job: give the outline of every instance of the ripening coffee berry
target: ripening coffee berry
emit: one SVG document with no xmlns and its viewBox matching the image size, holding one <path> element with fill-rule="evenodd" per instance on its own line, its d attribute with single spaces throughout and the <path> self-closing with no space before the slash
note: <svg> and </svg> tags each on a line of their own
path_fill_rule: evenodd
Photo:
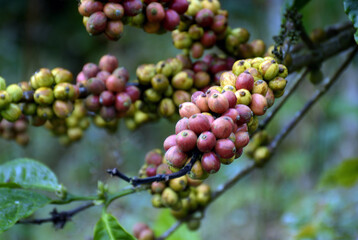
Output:
<svg viewBox="0 0 358 240">
<path fill-rule="evenodd" d="M 197 13 L 195 17 L 195 20 L 198 25 L 202 27 L 209 27 L 213 24 L 214 18 L 214 14 L 211 10 L 207 9 L 204 8 Z"/>
<path fill-rule="evenodd" d="M 244 89 L 240 89 L 235 92 L 235 94 L 237 98 L 237 104 L 251 105 L 250 104 L 252 100 L 252 97 L 250 92 L 248 90 Z"/>
<path fill-rule="evenodd" d="M 186 162 L 187 158 L 187 156 L 184 152 L 180 150 L 178 146 L 173 146 L 166 151 L 165 156 L 166 161 L 168 165 L 176 168 L 180 168 L 184 166 Z"/>
<path fill-rule="evenodd" d="M 112 55 L 106 55 L 102 56 L 99 62 L 99 67 L 102 71 L 106 71 L 111 73 L 112 72 L 118 67 L 118 61 L 116 57 Z"/>
<path fill-rule="evenodd" d="M 11 103 L 4 109 L 3 110 L 2 109 L 0 113 L 3 118 L 10 122 L 14 122 L 19 119 L 22 113 L 20 108 L 17 104 Z"/>
<path fill-rule="evenodd" d="M 123 78 L 119 78 L 113 75 L 110 75 L 107 79 L 105 84 L 106 88 L 110 91 L 119 93 L 124 91 L 125 87 L 125 82 Z"/>
<path fill-rule="evenodd" d="M 275 78 L 271 81 L 269 82 L 269 86 L 274 92 L 283 91 L 285 89 L 287 81 L 285 81 L 287 80 L 281 77 L 277 77 Z"/>
<path fill-rule="evenodd" d="M 216 154 L 218 154 L 220 158 L 230 158 L 234 156 L 236 151 L 235 145 L 234 144 L 231 140 L 227 139 L 218 139 L 215 146 L 215 150 Z"/>
<path fill-rule="evenodd" d="M 125 11 L 125 14 L 128 16 L 135 16 L 141 13 L 143 6 L 142 2 L 139 0 L 128 0 L 123 2 L 123 6 Z"/>
<path fill-rule="evenodd" d="M 150 177 L 155 176 L 156 174 L 157 167 L 154 165 L 149 165 L 146 167 L 146 171 L 145 171 L 147 176 Z"/>
<path fill-rule="evenodd" d="M 181 150 L 184 152 L 188 152 L 194 149 L 196 145 L 197 137 L 195 133 L 193 131 L 189 130 L 182 130 L 181 132 L 177 134 L 176 139 L 176 144 L 180 150 Z"/>
<path fill-rule="evenodd" d="M 140 97 L 140 90 L 135 86 L 130 86 L 130 85 L 125 87 L 125 93 L 126 93 L 130 96 L 132 103 L 136 102 Z"/>
<path fill-rule="evenodd" d="M 100 104 L 104 105 L 105 106 L 112 106 L 115 102 L 115 97 L 113 93 L 109 91 L 104 91 L 100 94 L 99 99 Z"/>
<path fill-rule="evenodd" d="M 104 5 L 103 11 L 107 17 L 113 20 L 120 20 L 124 15 L 124 9 L 122 5 L 118 3 L 114 3 L 110 2 Z"/>
<path fill-rule="evenodd" d="M 218 172 L 220 168 L 220 164 L 221 165 L 219 157 L 213 152 L 207 152 L 209 153 L 204 153 L 201 159 L 201 164 L 204 170 L 209 173 L 212 174 Z"/>
<path fill-rule="evenodd" d="M 115 106 L 116 110 L 120 112 L 124 112 L 128 110 L 130 107 L 131 103 L 132 103 L 130 98 L 129 95 L 123 92 L 116 94 L 115 99 Z"/>
<path fill-rule="evenodd" d="M 239 125 L 241 124 L 248 123 L 253 116 L 253 114 L 252 110 L 248 106 L 241 104 L 237 104 L 235 107 L 240 117 L 238 121 L 237 119 L 237 124 Z"/>
<path fill-rule="evenodd" d="M 263 80 L 257 80 L 254 84 L 254 86 L 252 90 L 252 93 L 255 94 L 255 93 L 260 94 L 264 96 L 265 96 L 268 90 L 268 88 L 269 88 L 267 83 Z"/>
<path fill-rule="evenodd" d="M 204 170 L 202 166 L 201 161 L 200 162 L 199 160 L 194 163 L 190 172 L 189 173 L 189 177 L 193 179 L 199 180 L 203 180 L 207 178 L 209 175 L 209 173 Z"/>
<path fill-rule="evenodd" d="M 170 188 L 177 192 L 180 192 L 185 190 L 188 184 L 188 181 L 186 176 L 185 175 L 177 178 L 175 178 L 170 180 L 169 183 Z"/>
<path fill-rule="evenodd" d="M 265 97 L 267 101 L 268 108 L 269 108 L 274 104 L 275 98 L 274 94 L 271 88 L 268 88 L 268 90 L 265 96 Z"/>
<path fill-rule="evenodd" d="M 65 118 L 69 116 L 72 112 L 73 110 L 73 106 L 72 102 L 68 101 L 56 100 L 53 104 L 53 106 L 52 106 L 54 114 L 59 118 Z"/>
<path fill-rule="evenodd" d="M 90 111 L 95 112 L 99 111 L 99 110 L 101 106 L 99 99 L 99 96 L 91 95 L 89 96 L 85 99 L 85 104 L 86 108 Z"/>
<path fill-rule="evenodd" d="M 54 99 L 54 97 L 53 92 L 51 88 L 43 87 L 39 87 L 34 93 L 34 100 L 37 104 L 42 105 L 49 105 L 53 103 Z"/>
<path fill-rule="evenodd" d="M 34 74 L 34 78 L 33 80 L 35 83 L 36 88 L 43 87 L 51 87 L 54 82 L 54 78 L 50 70 L 46 68 L 42 68 Z"/>
<path fill-rule="evenodd" d="M 161 4 L 157 2 L 151 2 L 146 8 L 146 16 L 149 22 L 161 22 L 165 17 L 165 11 L 162 5 L 163 4 Z"/>
<path fill-rule="evenodd" d="M 169 168 L 168 164 L 164 163 L 160 164 L 157 168 L 157 174 L 165 174 L 167 175 L 172 173 L 172 172 Z"/>
<path fill-rule="evenodd" d="M 212 112 L 221 114 L 225 112 L 229 109 L 229 103 L 227 99 L 224 95 L 216 93 L 214 93 L 214 94 L 210 96 L 208 100 L 208 104 L 209 108 Z"/>
<path fill-rule="evenodd" d="M 222 93 L 223 96 L 228 100 L 229 104 L 229 108 L 231 108 L 235 107 L 235 106 L 237 103 L 237 98 L 234 92 L 232 91 L 227 91 L 223 90 Z M 228 85 L 227 87 L 229 87 Z"/>
<path fill-rule="evenodd" d="M 175 129 L 175 133 L 177 134 L 182 131 L 185 130 L 189 129 L 188 125 L 189 123 L 189 119 L 185 117 L 181 119 L 176 123 Z"/>
<path fill-rule="evenodd" d="M 16 102 L 20 101 L 23 95 L 23 91 L 22 91 L 21 87 L 16 84 L 13 84 L 9 85 L 6 89 L 6 90 L 10 97 L 12 102 Z"/>
<path fill-rule="evenodd" d="M 107 25 L 104 32 L 108 39 L 115 41 L 121 38 L 123 31 L 124 25 L 123 27 L 123 22 L 120 20 L 111 20 L 107 22 Z"/>
<path fill-rule="evenodd" d="M 103 12 L 99 11 L 92 14 L 91 15 L 88 20 L 86 24 L 86 31 L 92 35 L 96 35 L 101 33 L 105 30 L 107 23 L 107 18 L 105 14 Z"/>
<path fill-rule="evenodd" d="M 97 78 L 90 78 L 88 81 L 88 91 L 93 94 L 98 96 L 99 95 L 106 89 L 106 86 L 104 82 Z"/>
<path fill-rule="evenodd" d="M 235 84 L 236 89 L 245 89 L 249 91 L 251 91 L 253 89 L 254 83 L 254 79 L 252 75 L 248 73 L 244 72 L 237 77 Z"/>
<path fill-rule="evenodd" d="M 166 188 L 165 188 L 161 195 L 162 197 L 162 202 L 164 206 L 171 207 L 175 206 L 179 200 L 177 193 L 172 189 L 168 187 Z"/>
<path fill-rule="evenodd" d="M 187 0 L 172 0 L 169 6 L 169 8 L 174 10 L 180 15 L 184 14 L 187 10 L 189 6 L 189 4 Z"/>
<path fill-rule="evenodd" d="M 265 97 L 260 94 L 252 94 L 252 103 L 251 101 L 250 107 L 252 111 L 254 114 L 259 116 L 264 115 L 268 107 L 267 105 L 267 101 Z"/>
<path fill-rule="evenodd" d="M 168 78 L 163 74 L 156 74 L 151 80 L 151 82 L 153 89 L 159 92 L 164 92 L 168 87 L 170 83 L 169 82 Z"/>
<path fill-rule="evenodd" d="M 168 98 L 165 98 L 160 101 L 158 110 L 159 114 L 165 117 L 168 117 L 173 116 L 176 111 L 176 107 L 172 99 Z"/>
<path fill-rule="evenodd" d="M 178 26 L 180 22 L 180 18 L 179 14 L 175 11 L 171 9 L 169 9 L 165 11 L 165 17 L 163 21 L 163 26 L 166 30 L 171 31 L 172 31 Z"/>
<path fill-rule="evenodd" d="M 188 128 L 198 135 L 203 132 L 211 130 L 210 129 L 210 123 L 208 119 L 205 115 L 201 114 L 195 114 L 191 116 L 188 121 Z"/>
<path fill-rule="evenodd" d="M 185 102 L 179 105 L 179 113 L 182 118 L 185 117 L 189 118 L 193 115 L 199 113 L 201 113 L 200 109 L 193 103 L 189 102 Z"/>
<path fill-rule="evenodd" d="M 237 76 L 244 72 L 247 69 L 251 67 L 251 64 L 244 60 L 239 60 L 235 62 L 232 68 L 232 72 Z"/>
<path fill-rule="evenodd" d="M 223 72 L 220 76 L 220 86 L 224 87 L 225 86 L 229 85 L 230 86 L 235 86 L 236 78 L 237 78 L 233 72 L 231 71 L 227 71 Z"/>
<path fill-rule="evenodd" d="M 202 184 L 197 187 L 197 197 L 196 199 L 199 205 L 202 206 L 206 206 L 209 202 L 211 198 L 211 193 L 210 186 L 206 184 Z"/>
<path fill-rule="evenodd" d="M 162 193 L 166 186 L 165 183 L 161 182 L 153 182 L 151 185 L 151 189 L 152 193 Z"/>
<path fill-rule="evenodd" d="M 177 73 L 172 79 L 171 83 L 174 88 L 184 90 L 189 90 L 193 85 L 193 78 L 189 76 L 187 72 L 182 71 L 182 72 Z"/>
<path fill-rule="evenodd" d="M 276 61 L 274 60 L 264 60 L 260 65 L 259 70 L 265 80 L 269 81 L 276 77 L 279 71 L 279 67 Z"/>
<path fill-rule="evenodd" d="M 175 134 L 168 136 L 163 143 L 163 147 L 166 152 L 169 148 L 170 148 L 174 146 L 176 146 L 176 134 Z"/>
<path fill-rule="evenodd" d="M 11 98 L 8 92 L 3 90 L 0 90 L 0 110 L 6 108 L 11 102 Z"/>
<path fill-rule="evenodd" d="M 171 95 L 175 105 L 179 107 L 180 104 L 187 102 L 189 102 L 191 98 L 190 99 L 190 95 L 187 91 L 181 90 L 177 90 L 173 93 L 169 95 Z M 170 84 L 167 90 L 173 89 L 171 87 Z M 166 95 L 167 91 L 163 93 Z"/>
<path fill-rule="evenodd" d="M 206 131 L 202 133 L 201 133 L 197 140 L 197 148 L 202 152 L 209 152 L 215 147 L 216 143 L 216 139 L 215 135 L 211 132 L 210 131 Z"/>
</svg>

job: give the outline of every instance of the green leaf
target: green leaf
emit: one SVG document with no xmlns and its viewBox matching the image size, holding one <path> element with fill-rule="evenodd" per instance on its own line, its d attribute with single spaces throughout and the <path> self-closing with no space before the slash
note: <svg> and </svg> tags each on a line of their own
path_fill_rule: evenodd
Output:
<svg viewBox="0 0 358 240">
<path fill-rule="evenodd" d="M 338 166 L 333 169 L 331 169 L 324 173 L 320 180 L 320 186 L 327 187 L 335 187 L 340 186 L 347 187 L 351 187 L 357 183 L 358 177 L 358 158 L 354 158 L 352 159 L 348 159 L 339 164 Z"/>
<path fill-rule="evenodd" d="M 55 191 L 61 188 L 54 173 L 45 165 L 34 160 L 25 158 L 16 159 L 6 163 L 0 166 L 0 187 L 20 188 L 39 189 Z"/>
<path fill-rule="evenodd" d="M 169 210 L 166 209 L 161 211 L 155 223 L 154 228 L 155 233 L 159 236 L 169 229 L 177 220 L 174 219 L 171 214 Z M 181 240 L 186 239 L 195 240 L 199 240 L 201 239 L 198 232 L 196 231 L 189 231 L 187 227 L 183 224 L 174 232 L 174 233 L 167 238 L 169 240 Z"/>
<path fill-rule="evenodd" d="M 285 9 L 292 10 L 290 9 L 297 8 L 295 9 L 299 10 L 305 6 L 310 0 L 285 0 L 284 5 Z"/>
<path fill-rule="evenodd" d="M 27 217 L 39 208 L 49 203 L 50 199 L 47 197 L 38 193 L 28 190 L 20 189 L 0 188 L 0 232 L 4 231 L 12 226 L 20 219 Z"/>
<path fill-rule="evenodd" d="M 353 23 L 356 30 L 357 30 L 354 35 L 355 40 L 358 45 L 358 1 L 356 0 L 345 0 L 343 1 L 344 7 L 344 9 L 349 18 L 352 22 Z"/>
<path fill-rule="evenodd" d="M 126 231 L 119 223 L 115 217 L 108 213 L 104 212 L 103 212 L 101 217 L 99 221 L 97 223 L 94 229 L 94 240 L 119 240 L 117 239 L 126 240 L 135 240 L 135 238 Z"/>
</svg>

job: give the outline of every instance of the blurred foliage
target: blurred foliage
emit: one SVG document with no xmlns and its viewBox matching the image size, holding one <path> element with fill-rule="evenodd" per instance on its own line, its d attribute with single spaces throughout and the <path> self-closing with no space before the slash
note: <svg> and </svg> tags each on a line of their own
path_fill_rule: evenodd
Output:
<svg viewBox="0 0 358 240">
<path fill-rule="evenodd" d="M 198 233 L 180 236 L 181 231 L 187 231 L 183 225 L 178 237 L 174 235 L 172 239 L 232 239 L 248 240 L 257 239 L 273 240 L 278 239 L 356 239 L 358 235 L 357 188 L 322 190 L 316 187 L 322 174 L 338 165 L 345 159 L 358 156 L 358 83 L 355 79 L 358 73 L 357 62 L 342 75 L 340 80 L 330 91 L 307 115 L 283 143 L 272 161 L 263 169 L 255 172 L 236 185 L 209 207 Z M 142 30 L 125 26 L 123 38 L 118 42 L 109 42 L 103 37 L 89 37 L 82 24 L 82 19 L 77 12 L 77 1 L 16 0 L 12 1 L 0 0 L 0 74 L 10 83 L 29 80 L 32 73 L 41 67 L 64 67 L 77 74 L 86 62 L 98 62 L 100 56 L 109 53 L 116 55 L 122 65 L 129 69 L 133 80 L 136 66 L 142 63 L 152 63 L 175 55 L 178 51 L 171 44 L 170 34 L 160 35 L 145 34 Z M 31 143 L 24 148 L 0 139 L 0 163 L 22 157 L 37 159 L 51 168 L 56 174 L 60 183 L 64 184 L 69 192 L 84 195 L 94 195 L 98 179 L 109 184 L 112 192 L 127 186 L 124 182 L 112 179 L 105 173 L 106 168 L 117 167 L 134 177 L 143 162 L 145 153 L 151 149 L 161 147 L 165 137 L 173 132 L 174 124 L 163 119 L 156 123 L 147 124 L 134 132 L 129 132 L 122 123 L 117 133 L 109 134 L 92 126 L 81 141 L 67 148 L 62 146 L 43 128 L 30 128 Z M 245 27 L 250 31 L 252 38 L 261 38 L 269 45 L 273 43 L 272 36 L 279 32 L 281 20 L 280 12 L 284 0 L 243 0 L 239 1 L 221 1 L 224 9 L 229 9 L 230 25 Z M 101 215 L 101 208 L 95 207 L 77 215 L 61 230 L 56 231 L 51 224 L 16 226 L 0 235 L 1 240 L 32 240 L 92 239 L 94 227 Z M 151 206 L 149 193 L 141 192 L 116 201 L 108 209 L 118 220 L 124 228 L 130 231 L 135 222 L 143 221 L 160 233 L 164 231 L 164 222 L 174 222 Z M 303 22 L 308 31 L 347 20 L 341 0 L 312 0 L 302 8 Z M 316 87 L 305 81 L 280 111 L 267 130 L 271 136 L 275 134 L 311 96 Z M 214 188 L 224 182 L 245 165 L 247 160 L 243 157 L 228 167 L 223 166 L 220 172 L 207 180 Z M 340 55 L 327 61 L 322 67 L 325 78 L 331 76 L 344 55 Z M 54 206 L 48 206 L 35 213 L 34 218 L 47 217 Z M 55 206 L 60 210 L 72 209 L 81 203 L 73 203 L 65 206 Z M 288 79 L 288 89 L 296 74 L 292 74 Z"/>
</svg>

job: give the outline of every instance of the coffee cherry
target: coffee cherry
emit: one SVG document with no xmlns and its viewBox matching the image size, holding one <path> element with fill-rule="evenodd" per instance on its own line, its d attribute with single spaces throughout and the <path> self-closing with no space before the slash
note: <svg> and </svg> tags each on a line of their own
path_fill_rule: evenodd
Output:
<svg viewBox="0 0 358 240">
<path fill-rule="evenodd" d="M 253 156 L 256 163 L 261 164 L 262 164 L 269 159 L 271 155 L 270 151 L 267 147 L 263 146 L 261 146 L 256 149 Z"/>
<path fill-rule="evenodd" d="M 45 68 L 42 68 L 34 74 L 34 80 L 36 88 L 43 87 L 51 87 L 54 82 L 54 78 L 50 70 Z"/>
<path fill-rule="evenodd" d="M 199 135 L 200 133 L 211 130 L 210 129 L 210 123 L 208 119 L 205 115 L 201 114 L 195 114 L 191 116 L 188 121 L 188 128 L 194 132 L 194 133 Z"/>
<path fill-rule="evenodd" d="M 128 0 L 124 2 L 123 1 L 123 5 L 125 12 L 125 14 L 128 16 L 135 16 L 139 14 L 142 10 L 143 6 L 142 2 L 139 0 Z"/>
<path fill-rule="evenodd" d="M 182 118 L 185 117 L 189 118 L 193 115 L 201 112 L 199 108 L 193 103 L 189 102 L 185 102 L 185 103 L 179 105 L 179 113 Z"/>
<path fill-rule="evenodd" d="M 152 193 L 162 193 L 166 186 L 165 183 L 161 182 L 153 182 L 151 185 L 151 189 Z"/>
<path fill-rule="evenodd" d="M 147 6 L 146 11 L 146 16 L 149 22 L 161 22 L 165 17 L 165 11 L 163 7 L 160 3 L 154 2 L 152 2 Z"/>
<path fill-rule="evenodd" d="M 168 188 L 165 188 L 161 196 L 162 198 L 162 202 L 164 206 L 172 208 L 173 207 L 177 204 L 179 200 L 178 196 L 176 192 L 170 188 L 166 187 Z"/>
<path fill-rule="evenodd" d="M 275 78 L 271 81 L 269 82 L 269 86 L 274 92 L 283 91 L 285 89 L 287 81 L 283 78 L 281 77 L 277 77 Z"/>
<path fill-rule="evenodd" d="M 237 78 L 233 72 L 231 71 L 227 71 L 223 72 L 220 76 L 220 86 L 224 87 L 225 86 L 235 86 L 236 78 Z"/>
<path fill-rule="evenodd" d="M 196 144 L 197 137 L 195 133 L 193 131 L 189 130 L 183 130 L 177 135 L 176 139 L 176 143 L 180 150 L 187 152 L 195 148 Z"/>
<path fill-rule="evenodd" d="M 132 103 L 130 98 L 129 95 L 123 92 L 116 94 L 115 99 L 115 106 L 116 110 L 120 112 L 124 112 L 128 110 L 130 107 L 131 103 Z"/>
<path fill-rule="evenodd" d="M 237 98 L 237 104 L 251 105 L 250 104 L 252 100 L 252 97 L 250 92 L 248 90 L 244 89 L 240 89 L 235 92 L 235 94 Z"/>
<path fill-rule="evenodd" d="M 20 118 L 21 114 L 21 110 L 19 106 L 13 103 L 10 103 L 5 109 L 1 110 L 1 112 L 0 113 L 3 118 L 10 122 L 14 122 Z"/>
<path fill-rule="evenodd" d="M 229 109 L 229 103 L 227 99 L 224 95 L 216 93 L 214 93 L 214 94 L 210 96 L 208 100 L 208 104 L 209 108 L 212 112 L 221 114 L 225 112 Z"/>
<path fill-rule="evenodd" d="M 165 17 L 163 21 L 163 26 L 166 30 L 171 31 L 172 31 L 178 26 L 180 21 L 180 17 L 178 13 L 175 11 L 171 9 L 169 9 L 165 11 Z"/>
<path fill-rule="evenodd" d="M 194 163 L 190 172 L 189 173 L 189 177 L 193 179 L 199 180 L 203 180 L 207 178 L 209 175 L 209 173 L 204 170 L 201 164 L 201 160 L 200 162 L 199 160 Z"/>
<path fill-rule="evenodd" d="M 247 123 L 249 122 L 253 115 L 253 113 L 251 109 L 247 106 L 242 104 L 239 104 L 235 106 L 236 111 L 237 110 L 240 117 L 237 121 L 238 126 L 239 125 L 242 124 Z"/>
<path fill-rule="evenodd" d="M 85 100 L 85 104 L 86 108 L 90 111 L 95 112 L 99 111 L 99 110 L 101 106 L 99 99 L 99 97 L 94 95 L 92 95 L 88 96 Z"/>
<path fill-rule="evenodd" d="M 158 112 L 162 115 L 162 116 L 167 117 L 173 116 L 176 110 L 175 104 L 174 104 L 173 100 L 168 98 L 163 98 L 159 104 Z"/>
<path fill-rule="evenodd" d="M 8 92 L 3 90 L 0 90 L 0 110 L 6 108 L 11 102 L 11 98 Z"/>
<path fill-rule="evenodd" d="M 267 101 L 265 97 L 260 94 L 253 94 L 252 97 L 252 101 L 250 105 L 250 107 L 254 114 L 259 116 L 264 115 L 268 107 L 267 106 Z"/>
<path fill-rule="evenodd" d="M 251 64 L 244 60 L 239 60 L 235 62 L 232 68 L 232 72 L 237 76 L 244 72 L 247 69 L 251 67 Z"/>
<path fill-rule="evenodd" d="M 135 86 L 130 86 L 130 85 L 125 87 L 125 93 L 127 93 L 131 99 L 132 103 L 136 102 L 140 97 L 140 90 Z"/>
<path fill-rule="evenodd" d="M 99 103 L 105 106 L 112 106 L 115 102 L 115 97 L 113 93 L 109 91 L 104 91 L 100 94 L 99 99 Z"/>
<path fill-rule="evenodd" d="M 213 152 L 209 152 L 202 155 L 201 162 L 203 169 L 207 172 L 211 174 L 218 172 L 220 168 L 220 164 L 221 165 L 219 157 L 214 153 Z"/>
<path fill-rule="evenodd" d="M 6 89 L 6 91 L 9 95 L 12 102 L 16 102 L 20 101 L 23 95 L 23 91 L 22 91 L 21 87 L 15 84 L 13 84 L 9 85 Z"/>
<path fill-rule="evenodd" d="M 88 91 L 93 94 L 98 96 L 99 95 L 106 89 L 106 86 L 104 82 L 97 78 L 90 78 L 88 81 Z"/>
<path fill-rule="evenodd" d="M 104 5 L 103 11 L 108 18 L 115 20 L 120 20 L 124 15 L 124 9 L 122 5 L 118 3 L 113 3 L 109 2 Z"/>
<path fill-rule="evenodd" d="M 176 146 L 176 135 L 174 134 L 175 135 L 171 135 L 166 138 L 163 144 L 163 147 L 165 151 L 166 151 L 173 146 Z"/>
<path fill-rule="evenodd" d="M 254 86 L 254 79 L 251 74 L 244 72 L 237 77 L 235 84 L 236 89 L 245 89 L 249 91 L 253 91 L 252 90 Z"/>
<path fill-rule="evenodd" d="M 238 111 L 234 108 L 231 108 L 223 114 L 221 115 L 224 116 L 231 118 L 234 123 L 238 123 L 236 122 L 240 120 L 240 116 Z"/>
<path fill-rule="evenodd" d="M 184 190 L 184 188 L 185 190 L 188 184 L 188 181 L 186 176 L 180 176 L 182 177 L 175 178 L 170 180 L 169 183 L 170 188 L 177 192 L 185 191 Z"/>
<path fill-rule="evenodd" d="M 180 72 L 174 76 L 171 83 L 174 88 L 184 90 L 189 90 L 193 85 L 193 78 L 189 76 L 187 72 L 181 71 L 183 72 Z"/>
<path fill-rule="evenodd" d="M 185 13 L 187 10 L 189 6 L 189 4 L 187 0 L 172 0 L 169 6 L 169 8 L 174 10 L 179 14 L 181 15 Z"/>
<path fill-rule="evenodd" d="M 147 229 L 149 229 L 149 227 L 144 223 L 139 223 L 141 222 L 137 223 L 133 226 L 133 235 L 137 238 L 139 238 L 141 232 L 142 232 Z"/>
<path fill-rule="evenodd" d="M 219 139 L 222 138 L 228 138 L 232 132 L 233 130 L 233 121 L 228 117 L 218 117 L 211 125 L 211 131 L 215 136 L 215 137 Z"/>
<path fill-rule="evenodd" d="M 268 85 L 265 81 L 261 80 L 259 80 L 255 82 L 254 85 L 253 90 L 252 88 L 252 93 L 255 94 L 255 93 L 260 94 L 264 96 L 265 96 L 268 90 Z"/>
<path fill-rule="evenodd" d="M 260 57 L 264 55 L 266 46 L 265 45 L 264 41 L 260 40 L 255 40 L 250 43 L 250 44 L 252 48 L 252 50 L 254 57 Z"/>
<path fill-rule="evenodd" d="M 169 84 L 168 78 L 163 74 L 156 74 L 151 80 L 151 82 L 153 89 L 159 92 L 163 92 L 168 88 Z"/>
<path fill-rule="evenodd" d="M 202 184 L 197 187 L 197 193 L 196 197 L 197 203 L 201 206 L 205 206 L 210 202 L 211 196 L 211 190 L 209 185 L 205 184 Z"/>
<path fill-rule="evenodd" d="M 41 87 L 34 92 L 34 100 L 37 104 L 42 105 L 49 105 L 53 103 L 54 99 L 54 97 L 53 92 L 51 88 Z"/>
<path fill-rule="evenodd" d="M 153 64 L 143 64 L 138 67 L 136 71 L 136 74 L 140 83 L 145 85 L 149 84 L 151 80 L 155 75 L 155 65 Z"/>
<path fill-rule="evenodd" d="M 236 151 L 235 145 L 234 144 L 231 140 L 227 139 L 218 139 L 215 146 L 215 151 L 220 157 L 221 158 L 230 158 L 234 156 Z"/>
<path fill-rule="evenodd" d="M 55 115 L 59 118 L 65 118 L 69 116 L 72 112 L 73 110 L 73 106 L 72 102 L 68 101 L 56 100 L 53 104 L 53 111 Z"/>
<path fill-rule="evenodd" d="M 86 24 L 86 31 L 92 35 L 96 35 L 101 33 L 105 30 L 107 23 L 107 18 L 105 14 L 103 12 L 99 11 L 92 14 L 90 16 Z"/>
<path fill-rule="evenodd" d="M 244 131 L 238 131 L 240 132 L 236 132 L 235 137 L 235 143 L 234 141 L 236 149 L 239 149 L 244 147 L 248 144 L 250 140 L 248 132 Z"/>
<path fill-rule="evenodd" d="M 183 90 L 177 90 L 172 94 L 171 94 L 175 105 L 179 107 L 182 103 L 189 102 L 190 100 L 190 94 L 187 92 Z"/>
<path fill-rule="evenodd" d="M 185 117 L 183 118 L 181 118 L 176 124 L 175 129 L 175 133 L 177 134 L 182 131 L 185 130 L 189 129 L 188 125 L 189 123 L 189 119 Z"/>
<path fill-rule="evenodd" d="M 187 156 L 184 152 L 180 150 L 178 146 L 173 146 L 166 151 L 165 156 L 166 161 L 168 165 L 176 168 L 180 168 L 184 166 L 186 162 L 187 158 Z"/>
<path fill-rule="evenodd" d="M 83 16 L 87 16 L 88 17 L 93 13 L 100 11 L 102 11 L 103 7 L 103 5 L 101 2 L 93 0 L 83 0 L 79 6 L 78 11 L 79 9 L 79 13 Z"/>
<path fill-rule="evenodd" d="M 116 57 L 112 55 L 106 55 L 102 56 L 99 62 L 99 67 L 102 71 L 106 71 L 111 73 L 112 72 L 118 67 L 118 61 Z"/>
<path fill-rule="evenodd" d="M 214 18 L 214 14 L 211 10 L 207 9 L 203 8 L 205 9 L 200 10 L 195 16 L 195 20 L 198 25 L 202 27 L 209 27 L 213 24 Z"/>
<path fill-rule="evenodd" d="M 260 65 L 259 70 L 265 80 L 269 81 L 276 77 L 279 71 L 279 67 L 276 61 L 274 60 L 264 60 Z"/>
<path fill-rule="evenodd" d="M 268 88 L 267 92 L 265 96 L 265 97 L 267 101 L 267 105 L 269 109 L 274 103 L 275 99 L 275 97 L 273 91 L 270 89 L 272 88 Z"/>
<path fill-rule="evenodd" d="M 211 132 L 210 131 L 206 131 L 202 133 L 201 133 L 199 137 L 198 136 L 197 144 L 197 148 L 202 152 L 209 152 L 213 149 L 216 144 L 216 139 L 215 135 Z"/>
<path fill-rule="evenodd" d="M 235 106 L 237 103 L 237 98 L 234 92 L 232 91 L 227 91 L 223 90 L 222 93 L 223 96 L 228 100 L 229 104 L 229 108 L 231 108 L 235 107 Z"/>
</svg>

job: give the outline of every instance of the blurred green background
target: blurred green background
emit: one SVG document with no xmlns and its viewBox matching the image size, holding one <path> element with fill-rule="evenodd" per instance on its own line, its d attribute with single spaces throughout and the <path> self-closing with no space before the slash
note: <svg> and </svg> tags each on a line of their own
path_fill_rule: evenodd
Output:
<svg viewBox="0 0 358 240">
<path fill-rule="evenodd" d="M 265 239 L 358 239 L 358 187 L 320 187 L 322 175 L 346 159 L 358 157 L 358 100 L 357 61 L 341 77 L 329 92 L 307 115 L 282 144 L 273 159 L 264 169 L 256 171 L 237 184 L 210 206 L 198 233 L 188 233 L 185 226 L 170 239 L 238 239 L 242 240 Z M 120 64 L 129 70 L 133 80 L 136 66 L 142 63 L 153 63 L 180 53 L 171 44 L 170 34 L 160 35 L 148 35 L 141 30 L 126 26 L 121 41 L 111 43 L 104 37 L 90 37 L 83 26 L 81 17 L 77 11 L 77 2 L 73 0 L 48 1 L 44 0 L 22 0 L 10 1 L 0 0 L 0 74 L 10 83 L 25 81 L 40 67 L 63 67 L 77 74 L 86 62 L 97 62 L 102 55 L 109 53 L 118 57 Z M 19 157 L 28 157 L 41 161 L 50 167 L 70 192 L 85 195 L 95 194 L 97 181 L 109 182 L 112 191 L 128 185 L 110 177 L 105 172 L 106 168 L 117 167 L 130 175 L 135 175 L 143 162 L 145 153 L 153 148 L 161 148 L 163 140 L 173 132 L 174 124 L 162 119 L 161 121 L 143 126 L 135 132 L 129 132 L 123 124 L 115 135 L 92 126 L 81 141 L 68 147 L 61 146 L 56 138 L 43 128 L 30 127 L 31 143 L 26 147 L 19 147 L 15 143 L 0 139 L 0 163 Z M 273 43 L 272 36 L 279 32 L 282 0 L 241 0 L 237 1 L 222 1 L 222 8 L 229 10 L 230 25 L 234 27 L 245 27 L 250 31 L 252 38 L 261 38 L 269 45 Z M 93 227 L 99 218 L 101 209 L 97 207 L 78 214 L 61 230 L 55 230 L 50 224 L 21 226 L 17 225 L 0 235 L 3 240 L 92 239 Z M 167 214 L 151 207 L 149 193 L 143 192 L 118 200 L 112 204 L 110 211 L 129 232 L 136 221 L 144 221 L 161 233 L 174 221 Z M 312 0 L 302 11 L 307 31 L 339 22 L 347 21 L 341 0 Z M 273 136 L 311 96 L 316 87 L 305 81 L 269 126 L 268 130 Z M 221 171 L 207 181 L 214 187 L 223 183 L 248 162 L 244 155 L 231 165 L 222 167 Z M 329 77 L 345 56 L 341 54 L 323 64 L 324 77 Z M 47 207 L 36 212 L 35 217 L 47 217 L 52 208 Z M 74 203 L 68 206 L 56 206 L 60 211 L 76 207 Z M 294 76 L 289 76 L 289 87 Z"/>
</svg>

